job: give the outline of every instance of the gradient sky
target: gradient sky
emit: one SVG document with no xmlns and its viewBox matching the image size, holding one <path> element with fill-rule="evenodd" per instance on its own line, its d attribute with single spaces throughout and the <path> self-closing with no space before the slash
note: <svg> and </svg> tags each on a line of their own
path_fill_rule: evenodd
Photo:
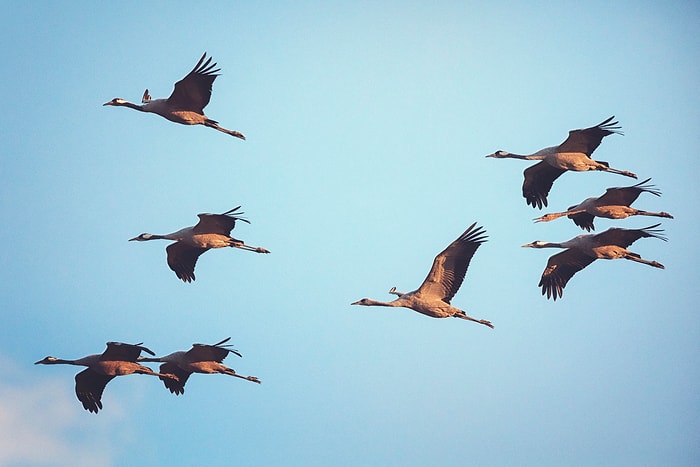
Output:
<svg viewBox="0 0 700 467">
<path fill-rule="evenodd" d="M 0 18 L 2 61 L 2 163 L 0 171 L 2 322 L 0 349 L 0 465 L 494 465 L 697 465 L 700 460 L 700 341 L 697 222 L 700 127 L 700 5 L 696 2 L 294 2 L 277 2 L 148 2 L 9 3 Z M 653 181 L 664 196 L 641 195 L 635 207 L 675 214 L 661 223 L 669 240 L 641 239 L 631 249 L 666 266 L 665 271 L 626 261 L 597 261 L 573 278 L 556 304 L 541 297 L 537 284 L 551 251 L 519 248 L 532 240 L 563 241 L 581 233 L 568 219 L 534 225 L 532 219 L 634 181 L 607 173 L 568 173 L 555 182 L 548 211 L 532 210 L 521 196 L 522 171 L 531 163 L 484 158 L 497 149 L 526 153 L 563 142 L 569 130 L 597 124 L 615 114 L 626 134 L 606 137 L 594 157 Z M 118 378 L 107 385 L 100 414 L 84 412 L 73 391 L 77 367 L 32 365 L 47 354 L 70 359 L 104 351 L 106 341 L 142 342 L 160 355 L 229 337 L 244 357 L 224 361 L 242 374 L 259 376 L 261 386 L 225 376 L 193 375 L 183 396 L 173 397 L 155 377 L 136 375 Z M 432 319 L 406 309 L 351 307 L 361 297 L 389 300 L 388 289 L 413 290 L 423 281 L 435 255 L 474 221 L 485 227 L 490 239 L 477 252 L 453 305 L 494 323 L 495 330 L 457 319 Z M 195 223 L 200 212 L 223 212 L 240 204 L 252 224 L 238 224 L 233 236 L 273 251 L 265 256 L 237 250 L 212 251 L 200 258 L 194 284 L 181 283 L 165 264 L 165 242 L 126 242 L 142 232 L 167 233 Z M 206 50 L 222 67 L 206 115 L 248 136 L 245 142 L 204 127 L 184 127 L 156 116 L 100 105 L 117 96 L 138 103 L 146 87 L 154 98 L 166 97 Z M 597 229 L 647 227 L 658 219 L 637 217 L 620 221 L 596 220 Z"/>
</svg>

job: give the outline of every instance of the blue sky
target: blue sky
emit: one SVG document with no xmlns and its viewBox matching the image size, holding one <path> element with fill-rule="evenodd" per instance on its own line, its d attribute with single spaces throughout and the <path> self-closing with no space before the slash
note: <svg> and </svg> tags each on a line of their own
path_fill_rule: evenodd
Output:
<svg viewBox="0 0 700 467">
<path fill-rule="evenodd" d="M 697 234 L 700 58 L 699 7 L 696 2 L 538 2 L 525 5 L 497 2 L 209 2 L 207 10 L 187 2 L 37 4 L 13 2 L 0 17 L 3 71 L 0 206 L 5 221 L 0 273 L 3 339 L 0 345 L 0 465 L 697 465 L 700 454 L 700 341 Z M 596 262 L 574 277 L 557 303 L 542 298 L 537 283 L 551 251 L 519 248 L 532 240 L 563 241 L 581 233 L 568 219 L 536 225 L 531 219 L 633 181 L 608 173 L 565 174 L 553 185 L 549 211 L 533 210 L 521 196 L 523 161 L 485 159 L 498 148 L 524 154 L 562 142 L 569 130 L 596 124 L 615 114 L 626 135 L 606 137 L 594 157 L 653 181 L 664 196 L 642 195 L 634 206 L 675 215 L 661 224 L 670 240 L 640 239 L 631 250 L 667 265 L 664 271 L 626 261 Z M 73 392 L 74 367 L 31 365 L 48 354 L 69 359 L 103 351 L 106 341 L 143 342 L 160 355 L 229 337 L 244 357 L 225 361 L 239 372 L 260 377 L 261 386 L 222 376 L 193 375 L 184 396 L 171 396 L 157 379 L 138 375 L 114 379 L 103 394 L 104 410 L 96 416 L 83 410 Z M 485 227 L 490 239 L 477 251 L 454 305 L 495 324 L 495 330 L 456 319 L 434 320 L 405 309 L 350 307 L 360 297 L 389 300 L 388 289 L 413 290 L 424 279 L 435 255 L 474 221 Z M 126 242 L 142 232 L 165 233 L 196 223 L 196 213 L 224 211 L 241 204 L 252 225 L 238 224 L 233 236 L 273 251 L 265 256 L 236 250 L 212 251 L 200 258 L 195 283 L 182 284 L 165 265 L 165 242 Z M 100 105 L 117 96 L 137 103 L 146 87 L 154 98 L 166 96 L 206 50 L 222 67 L 206 115 L 248 136 L 244 142 L 204 127 L 184 127 L 155 116 Z M 647 227 L 658 220 L 638 217 L 620 221 L 596 220 L 597 229 Z"/>
</svg>

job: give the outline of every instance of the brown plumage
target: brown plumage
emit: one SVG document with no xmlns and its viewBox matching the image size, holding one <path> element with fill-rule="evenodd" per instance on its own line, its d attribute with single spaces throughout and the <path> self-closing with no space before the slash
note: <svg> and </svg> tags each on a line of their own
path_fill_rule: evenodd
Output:
<svg viewBox="0 0 700 467">
<path fill-rule="evenodd" d="M 644 191 L 660 197 L 661 193 L 652 185 L 643 186 L 652 179 L 649 178 L 633 186 L 608 188 L 605 193 L 599 197 L 588 198 L 577 205 L 570 207 L 564 212 L 546 214 L 533 220 L 537 222 L 547 222 L 565 216 L 573 220 L 576 225 L 587 231 L 595 230 L 593 221 L 596 216 L 611 219 L 622 219 L 637 215 L 673 218 L 668 212 L 651 212 L 629 207 Z"/>
<path fill-rule="evenodd" d="M 185 228 L 169 234 L 159 235 L 144 233 L 128 241 L 147 241 L 157 239 L 176 240 L 166 248 L 168 265 L 182 281 L 189 282 L 195 280 L 194 270 L 198 257 L 209 249 L 214 248 L 232 247 L 260 253 L 269 253 L 268 249 L 246 245 L 243 241 L 231 237 L 230 234 L 234 227 L 237 220 L 242 222 L 251 223 L 246 219 L 238 216 L 243 212 L 238 212 L 239 206 L 221 214 L 198 214 L 199 222 L 194 226 Z"/>
<path fill-rule="evenodd" d="M 214 69 L 217 64 L 212 62 L 211 56 L 205 63 L 206 51 L 195 67 L 181 80 L 177 82 L 171 95 L 166 99 L 152 99 L 147 88 L 142 96 L 142 105 L 135 104 L 120 98 L 115 98 L 102 105 L 107 106 L 122 106 L 145 112 L 154 113 L 176 123 L 187 125 L 203 125 L 241 139 L 245 139 L 244 135 L 240 132 L 223 128 L 217 122 L 206 117 L 203 110 L 210 101 L 212 90 L 212 85 L 217 76 L 220 69 Z"/>
<path fill-rule="evenodd" d="M 565 242 L 559 243 L 536 241 L 522 246 L 524 247 L 539 248 L 565 248 L 566 250 L 551 257 L 549 259 L 538 286 L 542 287 L 542 294 L 555 300 L 562 297 L 564 287 L 573 276 L 597 259 L 616 259 L 623 258 L 658 268 L 665 269 L 661 263 L 644 259 L 638 254 L 626 249 L 638 239 L 652 237 L 667 241 L 662 234 L 663 230 L 654 230 L 661 224 L 656 224 L 642 229 L 631 229 L 611 228 L 601 233 L 593 235 L 580 235 Z"/>
<path fill-rule="evenodd" d="M 451 300 L 459 289 L 462 283 L 473 255 L 481 244 L 486 241 L 485 231 L 474 223 L 442 252 L 435 257 L 432 267 L 427 277 L 418 289 L 408 293 L 397 292 L 395 286 L 388 292 L 399 296 L 396 300 L 385 302 L 364 298 L 350 305 L 401 307 L 409 308 L 428 316 L 437 318 L 454 317 L 476 322 L 494 328 L 490 321 L 472 318 L 463 311 L 450 305 Z"/>
<path fill-rule="evenodd" d="M 193 373 L 213 374 L 218 373 L 232 376 L 260 384 L 260 380 L 253 376 L 243 376 L 238 374 L 232 369 L 221 363 L 230 352 L 240 357 L 240 353 L 233 349 L 229 349 L 230 345 L 223 345 L 231 339 L 229 337 L 216 344 L 211 345 L 203 344 L 194 344 L 189 351 L 178 351 L 159 358 L 141 357 L 138 361 L 149 362 L 164 362 L 160 366 L 161 373 L 171 373 L 177 376 L 177 380 L 166 378 L 160 378 L 169 391 L 176 395 L 184 394 L 184 387 L 189 377 Z"/>
<path fill-rule="evenodd" d="M 96 413 L 103 408 L 101 398 L 106 384 L 117 376 L 132 374 L 144 374 L 158 376 L 166 380 L 176 381 L 177 377 L 172 374 L 158 373 L 136 362 L 142 351 L 155 356 L 151 350 L 139 344 L 128 344 L 116 342 L 108 342 L 106 350 L 101 354 L 95 354 L 74 360 L 65 360 L 50 356 L 46 357 L 34 364 L 65 364 L 89 367 L 75 375 L 75 391 L 78 399 L 86 410 Z"/>
<path fill-rule="evenodd" d="M 524 170 L 523 194 L 528 204 L 541 209 L 543 205 L 547 207 L 547 196 L 555 180 L 566 171 L 605 171 L 630 177 L 637 178 L 633 173 L 612 168 L 606 162 L 593 160 L 590 156 L 600 144 L 604 137 L 615 133 L 622 134 L 617 121 L 612 122 L 613 116 L 595 126 L 583 129 L 571 130 L 566 140 L 558 146 L 548 147 L 529 155 L 519 155 L 500 150 L 485 157 L 502 158 L 512 158 L 526 160 L 540 160 L 540 162 Z"/>
</svg>

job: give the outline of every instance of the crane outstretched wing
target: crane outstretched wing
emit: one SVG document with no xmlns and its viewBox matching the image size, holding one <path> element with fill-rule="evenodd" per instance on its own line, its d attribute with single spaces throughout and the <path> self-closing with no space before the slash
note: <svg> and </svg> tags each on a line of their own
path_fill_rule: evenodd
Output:
<svg viewBox="0 0 700 467">
<path fill-rule="evenodd" d="M 163 374 L 172 374 L 176 376 L 178 380 L 161 376 L 159 378 L 170 392 L 177 395 L 184 394 L 184 387 L 186 382 L 191 374 L 191 372 L 183 370 L 177 365 L 170 363 L 164 363 L 160 365 L 160 372 Z"/>
<path fill-rule="evenodd" d="M 112 380 L 115 376 L 102 375 L 97 373 L 90 368 L 88 368 L 75 375 L 75 390 L 77 398 L 82 404 L 85 410 L 96 413 L 102 408 L 101 398 L 105 387 L 108 382 Z"/>
<path fill-rule="evenodd" d="M 568 249 L 550 257 L 538 285 L 542 288 L 542 295 L 546 295 L 549 300 L 550 296 L 554 300 L 562 297 L 563 290 L 569 280 L 578 272 L 593 262 L 596 258 L 587 255 L 579 250 Z"/>
<path fill-rule="evenodd" d="M 224 342 L 228 341 L 230 339 L 227 339 L 216 345 L 200 344 L 193 344 L 192 348 L 186 353 L 188 359 L 193 362 L 214 361 L 221 363 L 230 352 L 240 357 L 243 357 L 239 352 L 234 349 L 221 345 Z"/>
<path fill-rule="evenodd" d="M 167 262 L 171 270 L 175 272 L 178 278 L 186 282 L 190 282 L 195 280 L 195 276 L 194 271 L 197 260 L 199 256 L 208 250 L 207 248 L 199 248 L 190 246 L 182 242 L 176 242 L 166 247 L 167 257 Z"/>
<path fill-rule="evenodd" d="M 236 221 L 241 221 L 250 224 L 249 220 L 239 216 L 245 213 L 237 211 L 242 207 L 238 206 L 230 210 L 221 214 L 212 214 L 206 213 L 198 214 L 199 221 L 193 228 L 194 233 L 215 233 L 223 235 L 230 235 L 230 232 L 234 229 Z"/>
<path fill-rule="evenodd" d="M 524 170 L 524 180 L 522 188 L 523 197 L 525 197 L 527 204 L 540 209 L 544 206 L 548 206 L 547 197 L 549 192 L 553 185 L 554 181 L 567 170 L 554 167 L 545 161 L 541 161 L 531 166 Z"/>
<path fill-rule="evenodd" d="M 213 69 L 217 64 L 212 62 L 211 56 L 205 63 L 206 51 L 195 67 L 181 80 L 175 83 L 173 93 L 168 97 L 168 102 L 174 110 L 183 110 L 196 112 L 202 115 L 204 109 L 210 100 L 212 89 L 212 85 L 217 76 L 220 69 Z"/>
<path fill-rule="evenodd" d="M 567 138 L 559 147 L 559 152 L 580 152 L 586 154 L 590 157 L 591 155 L 600 144 L 604 137 L 613 134 L 624 134 L 620 131 L 621 127 L 616 125 L 618 125 L 618 121 L 610 122 L 616 117 L 612 116 L 611 117 L 595 126 L 583 129 L 571 130 Z"/>
<path fill-rule="evenodd" d="M 143 343 L 135 344 L 129 344 L 118 342 L 107 342 L 107 348 L 101 355 L 100 360 L 123 361 L 136 362 L 142 351 L 154 356 L 155 353 L 141 344 Z"/>
<path fill-rule="evenodd" d="M 436 297 L 449 303 L 460 287 L 462 283 L 473 255 L 481 244 L 487 240 L 483 227 L 477 227 L 475 222 L 444 250 L 435 257 L 432 267 L 427 277 L 417 291 L 422 295 Z"/>
<path fill-rule="evenodd" d="M 594 223 L 595 216 L 585 212 L 579 213 L 566 216 L 574 221 L 574 223 L 581 228 L 589 232 L 595 230 Z"/>
<path fill-rule="evenodd" d="M 598 245 L 616 245 L 623 248 L 626 248 L 633 244 L 637 239 L 652 237 L 667 241 L 666 237 L 662 235 L 663 229 L 655 229 L 662 224 L 659 223 L 642 229 L 630 229 L 616 228 L 614 227 L 594 236 L 594 239 Z"/>
<path fill-rule="evenodd" d="M 598 204 L 602 206 L 614 205 L 621 206 L 630 206 L 639 196 L 643 192 L 647 192 L 660 197 L 661 192 L 654 187 L 654 185 L 643 185 L 651 180 L 651 178 L 647 178 L 646 180 L 634 185 L 626 187 L 612 187 L 607 189 L 605 194 L 604 194 L 598 198 Z"/>
</svg>

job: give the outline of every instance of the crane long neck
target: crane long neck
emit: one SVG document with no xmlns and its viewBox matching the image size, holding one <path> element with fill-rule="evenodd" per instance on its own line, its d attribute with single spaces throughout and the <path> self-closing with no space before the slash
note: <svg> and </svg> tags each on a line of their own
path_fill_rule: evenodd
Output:
<svg viewBox="0 0 700 467">
<path fill-rule="evenodd" d="M 544 159 L 544 155 L 541 155 L 537 153 L 527 155 L 523 155 L 510 153 L 509 154 L 506 158 L 511 158 L 525 160 L 540 160 Z"/>
<path fill-rule="evenodd" d="M 399 302 L 401 302 L 401 298 L 397 298 L 397 299 L 390 302 L 385 302 L 371 299 L 367 299 L 367 305 L 374 306 L 396 307 L 399 307 L 403 305 Z"/>
<path fill-rule="evenodd" d="M 572 210 L 563 212 L 553 213 L 548 213 L 540 217 L 535 219 L 536 222 L 545 222 L 554 220 L 565 216 L 569 216 L 585 212 L 584 208 L 579 210 Z"/>
<path fill-rule="evenodd" d="M 49 364 L 65 364 L 74 365 L 78 365 L 80 364 L 76 362 L 79 360 L 56 359 L 44 363 Z"/>
<path fill-rule="evenodd" d="M 138 360 L 138 362 L 159 363 L 162 362 L 161 358 L 157 357 L 139 357 Z"/>
<path fill-rule="evenodd" d="M 89 366 L 99 359 L 100 355 L 89 355 L 88 356 L 73 360 L 61 359 L 56 359 L 49 361 L 43 363 L 47 364 L 64 364 L 80 366 Z"/>
<path fill-rule="evenodd" d="M 139 357 L 138 362 L 164 363 L 176 363 L 183 360 L 186 353 L 185 351 L 177 351 L 170 354 L 159 357 Z"/>
<path fill-rule="evenodd" d="M 144 105 L 141 105 L 126 101 L 127 102 L 120 103 L 119 105 L 140 111 L 145 112 L 147 111 Z"/>
<path fill-rule="evenodd" d="M 181 237 L 178 232 L 172 232 L 174 233 L 164 234 L 149 234 L 148 238 L 143 238 L 143 240 L 175 240 L 177 241 L 181 239 Z"/>
<path fill-rule="evenodd" d="M 540 248 L 568 248 L 571 246 L 566 244 L 569 242 L 558 243 L 554 242 L 547 242 L 540 245 Z"/>
</svg>

